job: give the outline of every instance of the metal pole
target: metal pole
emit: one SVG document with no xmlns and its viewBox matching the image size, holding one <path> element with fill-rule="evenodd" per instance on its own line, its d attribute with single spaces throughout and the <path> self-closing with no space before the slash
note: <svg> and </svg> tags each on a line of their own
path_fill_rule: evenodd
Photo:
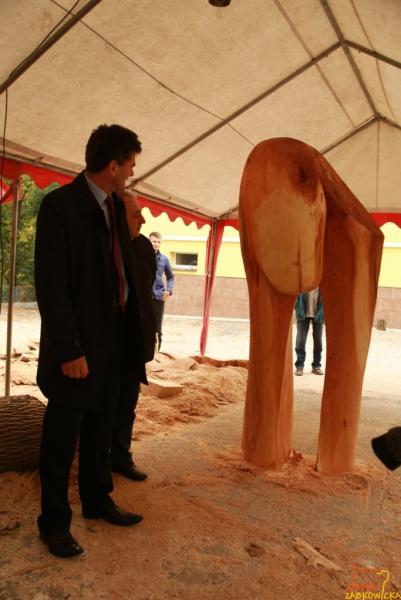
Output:
<svg viewBox="0 0 401 600">
<path fill-rule="evenodd" d="M 9 277 L 8 281 L 9 285 L 8 294 L 7 331 L 6 358 L 5 387 L 5 396 L 8 400 L 10 396 L 11 355 L 12 335 L 13 301 L 13 295 L 15 283 L 16 252 L 17 240 L 18 218 L 18 205 L 20 189 L 20 182 L 18 178 L 12 182 L 13 190 L 13 207 L 11 233 L 10 254 Z"/>
</svg>

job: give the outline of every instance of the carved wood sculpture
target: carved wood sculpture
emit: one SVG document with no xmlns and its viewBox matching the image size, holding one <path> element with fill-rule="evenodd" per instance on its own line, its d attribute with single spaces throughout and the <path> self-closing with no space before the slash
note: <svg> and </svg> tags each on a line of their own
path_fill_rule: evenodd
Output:
<svg viewBox="0 0 401 600">
<path fill-rule="evenodd" d="M 327 344 L 325 379 L 321 411 L 317 466 L 320 471 L 330 473 L 349 471 L 353 469 L 363 379 L 371 333 L 383 242 L 383 235 L 365 209 L 319 152 L 299 141 L 288 138 L 278 138 L 259 143 L 251 153 L 245 166 L 241 184 L 239 208 L 241 245 L 248 285 L 250 306 L 250 357 L 243 429 L 243 450 L 245 458 L 261 466 L 275 469 L 288 458 L 292 447 L 293 376 L 291 322 L 296 295 L 319 286 L 324 300 Z"/>
</svg>

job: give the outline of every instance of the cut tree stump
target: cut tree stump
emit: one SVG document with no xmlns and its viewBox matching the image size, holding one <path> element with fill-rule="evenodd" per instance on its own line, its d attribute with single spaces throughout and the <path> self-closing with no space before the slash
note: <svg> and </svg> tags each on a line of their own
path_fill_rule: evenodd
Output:
<svg viewBox="0 0 401 600">
<path fill-rule="evenodd" d="M 0 472 L 34 470 L 38 467 L 39 453 L 42 430 L 42 423 L 46 406 L 36 398 L 28 395 L 12 396 L 8 399 L 0 396 Z"/>
</svg>

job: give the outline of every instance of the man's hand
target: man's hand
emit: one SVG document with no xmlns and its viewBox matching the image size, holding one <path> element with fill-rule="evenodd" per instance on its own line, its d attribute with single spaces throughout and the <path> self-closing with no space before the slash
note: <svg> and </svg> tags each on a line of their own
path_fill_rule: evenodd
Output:
<svg viewBox="0 0 401 600">
<path fill-rule="evenodd" d="M 166 290 L 163 294 L 163 301 L 167 301 L 166 300 L 171 294 L 170 292 Z"/>
<path fill-rule="evenodd" d="M 89 375 L 89 371 L 85 355 L 76 359 L 62 363 L 61 364 L 62 371 L 65 376 L 76 379 L 84 379 Z"/>
</svg>

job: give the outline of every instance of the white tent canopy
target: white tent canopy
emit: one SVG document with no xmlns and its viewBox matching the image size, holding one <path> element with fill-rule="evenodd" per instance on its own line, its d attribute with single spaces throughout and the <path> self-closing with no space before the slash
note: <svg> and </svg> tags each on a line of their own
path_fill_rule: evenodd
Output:
<svg viewBox="0 0 401 600">
<path fill-rule="evenodd" d="M 232 0 L 227 8 L 212 7 L 207 0 L 27 0 L 0 0 L 0 117 L 5 133 L 6 155 L 78 173 L 84 163 L 83 150 L 90 132 L 101 123 L 116 122 L 136 130 L 144 146 L 136 169 L 134 186 L 140 193 L 213 218 L 235 218 L 241 174 L 246 159 L 255 144 L 266 138 L 286 136 L 297 138 L 325 153 L 327 158 L 370 212 L 401 213 L 401 0 Z M 38 44 L 58 25 L 39 49 Z"/>
</svg>

